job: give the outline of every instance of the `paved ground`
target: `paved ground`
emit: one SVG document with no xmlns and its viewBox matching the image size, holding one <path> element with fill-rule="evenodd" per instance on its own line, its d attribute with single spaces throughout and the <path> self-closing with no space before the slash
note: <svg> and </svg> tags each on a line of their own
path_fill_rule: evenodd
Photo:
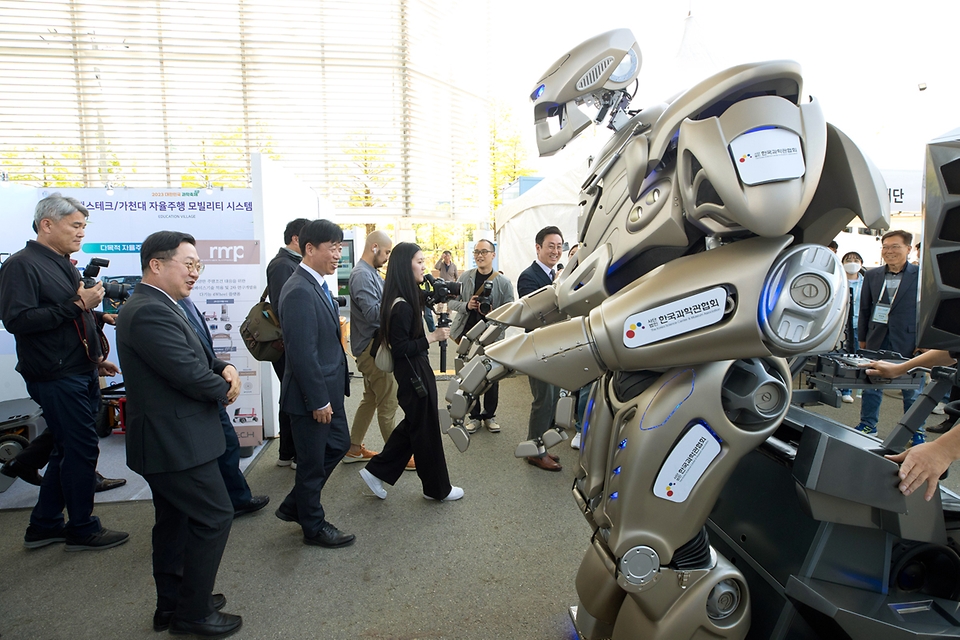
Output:
<svg viewBox="0 0 960 640">
<path fill-rule="evenodd" d="M 574 579 L 591 533 L 569 494 L 574 475 L 574 453 L 564 442 L 556 447 L 565 468 L 559 474 L 542 471 L 512 457 L 513 449 L 525 434 L 530 395 L 525 377 L 504 380 L 501 392 L 500 434 L 478 433 L 466 454 L 459 453 L 445 437 L 446 454 L 453 482 L 467 491 L 464 500 L 446 505 L 423 500 L 415 473 L 406 473 L 385 501 L 363 496 L 358 464 L 339 466 L 323 493 L 330 520 L 344 530 L 358 535 L 356 545 L 339 551 L 303 546 L 298 526 L 276 520 L 272 511 L 293 484 L 293 471 L 275 466 L 277 447 L 271 442 L 247 472 L 253 491 L 270 495 L 272 502 L 266 510 L 235 522 L 220 571 L 217 588 L 229 598 L 226 611 L 243 615 L 244 627 L 236 638 L 427 639 L 473 639 L 560 640 L 574 637 L 565 609 L 576 601 Z M 129 639 L 158 637 L 150 628 L 155 596 L 150 570 L 151 503 L 144 501 L 98 505 L 96 511 L 106 526 L 131 532 L 128 544 L 102 552 L 65 553 L 62 544 L 28 552 L 20 545 L 29 514 L 25 509 L 0 511 L 0 639 Z M 860 404 L 819 410 L 848 424 L 855 424 Z M 899 400 L 888 399 L 883 404 L 881 435 L 894 423 Z M 361 393 L 358 379 L 348 406 L 351 416 Z M 373 449 L 382 445 L 375 426 L 366 441 Z"/>
</svg>

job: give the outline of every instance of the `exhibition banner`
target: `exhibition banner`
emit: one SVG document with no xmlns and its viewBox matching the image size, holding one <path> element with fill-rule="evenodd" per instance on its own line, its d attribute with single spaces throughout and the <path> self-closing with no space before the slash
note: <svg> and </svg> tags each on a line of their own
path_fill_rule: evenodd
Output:
<svg viewBox="0 0 960 640">
<path fill-rule="evenodd" d="M 216 189 L 209 193 L 204 189 L 115 189 L 112 194 L 102 189 L 38 188 L 29 208 L 21 202 L 17 211 L 4 211 L 5 232 L 0 239 L 0 253 L 14 253 L 37 235 L 31 229 L 35 203 L 54 192 L 75 198 L 84 204 L 90 214 L 81 250 L 71 256 L 81 271 L 95 258 L 109 259 L 109 265 L 101 268 L 95 278 L 132 288 L 140 279 L 141 270 L 139 252 L 143 238 L 156 231 L 173 230 L 188 233 L 196 237 L 199 256 L 205 267 L 191 294 L 191 299 L 206 320 L 217 356 L 235 365 L 243 380 L 240 398 L 227 408 L 243 446 L 255 446 L 262 441 L 263 413 L 261 395 L 260 365 L 248 353 L 239 335 L 239 326 L 249 309 L 260 299 L 260 243 L 254 237 L 253 191 L 249 189 Z M 111 360 L 117 362 L 113 327 L 107 326 L 105 332 L 111 344 Z M 123 305 L 105 299 L 103 311 L 114 312 Z M 13 349 L 12 340 L 0 340 L 0 349 Z M 107 379 L 108 384 L 120 383 L 122 376 Z"/>
</svg>

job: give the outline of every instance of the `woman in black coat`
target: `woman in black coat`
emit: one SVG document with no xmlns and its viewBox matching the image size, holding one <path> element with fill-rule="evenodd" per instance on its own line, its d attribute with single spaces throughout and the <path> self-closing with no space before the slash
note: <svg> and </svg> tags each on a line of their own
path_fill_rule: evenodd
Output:
<svg viewBox="0 0 960 640">
<path fill-rule="evenodd" d="M 384 284 L 380 316 L 380 337 L 387 340 L 394 362 L 394 373 L 398 386 L 398 401 L 405 417 L 396 427 L 385 444 L 382 452 L 370 459 L 360 474 L 367 485 L 378 498 L 386 499 L 385 483 L 393 485 L 401 476 L 412 454 L 415 458 L 417 473 L 422 483 L 424 497 L 433 500 L 451 501 L 461 499 L 463 490 L 450 484 L 441 438 L 436 380 L 428 359 L 428 344 L 449 338 L 449 328 L 439 328 L 429 334 L 424 332 L 422 293 L 418 286 L 423 282 L 426 265 L 419 246 L 412 243 L 399 243 L 392 251 Z"/>
</svg>

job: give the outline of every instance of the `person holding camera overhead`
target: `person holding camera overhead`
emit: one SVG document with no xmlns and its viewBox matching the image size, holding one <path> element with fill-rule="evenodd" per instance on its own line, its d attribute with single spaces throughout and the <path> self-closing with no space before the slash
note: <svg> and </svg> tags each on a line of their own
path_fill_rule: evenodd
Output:
<svg viewBox="0 0 960 640">
<path fill-rule="evenodd" d="M 447 326 L 425 334 L 422 319 L 423 311 L 422 292 L 419 288 L 423 281 L 426 268 L 424 256 L 418 245 L 405 242 L 397 245 L 391 255 L 384 284 L 380 318 L 381 348 L 389 347 L 393 359 L 399 405 L 403 409 L 404 417 L 391 434 L 381 453 L 373 457 L 359 473 L 366 484 L 379 499 L 386 499 L 387 492 L 382 483 L 393 485 L 400 478 L 411 455 L 416 457 L 416 470 L 422 484 L 424 499 L 444 501 L 459 500 L 464 494 L 463 489 L 451 485 L 441 440 L 436 382 L 428 357 L 428 344 L 449 338 L 450 330 Z"/>
<path fill-rule="evenodd" d="M 466 271 L 459 278 L 461 288 L 459 297 L 449 303 L 450 308 L 457 312 L 450 329 L 452 338 L 457 342 L 492 310 L 515 300 L 514 290 L 511 282 L 493 269 L 493 262 L 496 255 L 494 245 L 490 240 L 482 239 L 476 243 L 473 254 L 477 267 Z M 501 429 L 494 419 L 498 405 L 499 383 L 495 381 L 470 410 L 470 419 L 466 426 L 468 433 L 475 433 L 482 426 L 492 433 L 498 433 Z M 498 339 L 504 336 L 502 331 Z"/>
</svg>

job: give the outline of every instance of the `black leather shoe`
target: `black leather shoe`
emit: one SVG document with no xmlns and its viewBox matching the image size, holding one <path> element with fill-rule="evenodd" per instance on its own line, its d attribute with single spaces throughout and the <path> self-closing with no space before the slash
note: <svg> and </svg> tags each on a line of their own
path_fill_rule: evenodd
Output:
<svg viewBox="0 0 960 640">
<path fill-rule="evenodd" d="M 12 478 L 19 478 L 32 485 L 36 486 L 40 486 L 42 478 L 37 469 L 28 467 L 23 464 L 16 461 L 16 459 L 12 459 L 4 463 L 0 469 L 0 473 Z"/>
<path fill-rule="evenodd" d="M 355 535 L 342 532 L 329 522 L 324 522 L 320 530 L 315 536 L 311 537 L 304 536 L 304 544 L 331 548 L 336 548 L 351 545 L 355 540 Z"/>
<path fill-rule="evenodd" d="M 174 617 L 171 621 L 169 630 L 172 635 L 186 635 L 190 634 L 207 638 L 223 638 L 233 634 L 242 626 L 242 618 L 236 615 L 216 611 L 199 621 L 184 621 Z"/>
<path fill-rule="evenodd" d="M 282 503 L 275 512 L 276 517 L 282 520 L 287 522 L 291 522 L 299 524 L 298 514 L 288 511 Z"/>
<path fill-rule="evenodd" d="M 269 502 L 269 496 L 254 496 L 248 503 L 235 507 L 234 519 L 235 518 L 251 513 L 255 512 L 265 507 Z"/>
<path fill-rule="evenodd" d="M 175 611 L 162 611 L 158 609 L 155 612 L 153 620 L 153 627 L 156 632 L 161 632 L 167 630 L 170 626 Z M 215 611 L 221 610 L 226 604 L 226 597 L 222 594 L 212 594 L 212 600 Z"/>
<path fill-rule="evenodd" d="M 936 425 L 925 428 L 928 433 L 941 434 L 945 433 L 951 429 L 955 425 L 955 420 L 952 418 L 947 418 Z"/>
<path fill-rule="evenodd" d="M 106 478 L 97 471 L 97 484 L 94 492 L 102 492 L 117 488 L 125 485 L 127 481 L 126 479 L 116 479 Z"/>
</svg>

